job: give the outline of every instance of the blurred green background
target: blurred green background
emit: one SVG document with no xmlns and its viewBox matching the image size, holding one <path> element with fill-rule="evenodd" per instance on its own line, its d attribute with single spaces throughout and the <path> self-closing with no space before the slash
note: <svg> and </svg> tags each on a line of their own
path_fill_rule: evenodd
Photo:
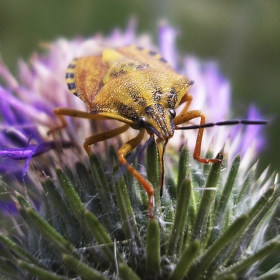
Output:
<svg viewBox="0 0 280 280">
<path fill-rule="evenodd" d="M 23 1 L 9 0 L 0 0 L 0 54 L 5 64 L 16 74 L 16 67 L 18 58 L 27 59 L 33 51 L 39 49 L 38 43 L 44 41 L 51 41 L 61 36 L 71 38 L 78 36 L 88 36 L 100 31 L 106 35 L 115 27 L 125 28 L 129 19 L 134 15 L 138 20 L 138 29 L 139 33 L 146 31 L 153 35 L 156 43 L 158 22 L 163 19 L 179 29 L 180 35 L 178 42 L 180 52 L 194 54 L 203 59 L 213 59 L 219 62 L 222 73 L 231 81 L 233 105 L 236 113 L 235 117 L 246 116 L 246 112 L 250 104 L 256 104 L 263 114 L 265 119 L 272 120 L 265 130 L 267 141 L 267 146 L 261 157 L 259 170 L 271 164 L 273 170 L 280 171 L 280 150 L 278 146 L 280 142 L 280 124 L 279 113 L 280 97 L 279 93 L 280 87 L 280 1 L 266 1 L 248 0 L 222 1 L 210 0 L 206 1 L 168 0 L 144 0 L 140 1 L 132 0 L 85 0 L 81 1 L 67 0 L 51 0 L 45 1 L 27 0 Z"/>
</svg>

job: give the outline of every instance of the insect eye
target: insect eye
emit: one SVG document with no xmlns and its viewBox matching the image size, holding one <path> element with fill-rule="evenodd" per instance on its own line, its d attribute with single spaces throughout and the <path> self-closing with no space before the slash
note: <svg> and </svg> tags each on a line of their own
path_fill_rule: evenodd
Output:
<svg viewBox="0 0 280 280">
<path fill-rule="evenodd" d="M 144 117 L 140 117 L 138 120 L 138 123 L 137 123 L 140 128 L 144 128 L 146 124 L 146 119 Z"/>
<path fill-rule="evenodd" d="M 176 114 L 176 111 L 175 110 L 171 108 L 170 110 L 169 108 L 169 112 L 172 117 L 175 118 Z"/>
</svg>

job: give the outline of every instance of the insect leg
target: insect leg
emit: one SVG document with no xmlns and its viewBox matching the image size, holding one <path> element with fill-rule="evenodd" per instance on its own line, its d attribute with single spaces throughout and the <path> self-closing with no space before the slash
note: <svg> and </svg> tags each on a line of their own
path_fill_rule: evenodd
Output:
<svg viewBox="0 0 280 280">
<path fill-rule="evenodd" d="M 62 116 L 66 116 L 82 118 L 89 119 L 99 120 L 103 120 L 107 118 L 106 117 L 98 115 L 99 114 L 93 114 L 83 111 L 73 109 L 69 108 L 57 108 L 55 109 L 54 110 L 54 114 L 58 116 L 59 118 Z"/>
<path fill-rule="evenodd" d="M 200 162 L 205 163 L 211 163 L 209 162 L 216 163 L 221 163 L 221 160 L 217 159 L 211 159 L 201 158 L 201 149 L 203 134 L 204 130 L 203 125 L 205 124 L 205 116 L 198 110 L 191 110 L 193 111 L 188 111 L 182 112 L 179 116 L 175 117 L 174 121 L 175 125 L 178 125 L 189 121 L 195 118 L 200 118 L 200 124 L 202 127 L 199 128 L 194 152 L 193 157 Z"/>
<path fill-rule="evenodd" d="M 141 129 L 143 130 L 140 130 L 137 136 L 129 141 L 122 145 L 118 151 L 118 158 L 119 160 L 127 169 L 140 183 L 143 187 L 147 193 L 148 197 L 148 206 L 149 216 L 152 220 L 154 218 L 153 213 L 153 207 L 154 191 L 153 187 L 150 183 L 150 182 L 146 180 L 143 176 L 128 163 L 125 157 L 129 152 L 139 145 L 143 138 L 145 133 L 145 129 Z M 152 134 L 151 137 L 155 137 Z"/>
<path fill-rule="evenodd" d="M 124 132 L 129 129 L 130 125 L 126 124 L 122 126 L 115 129 L 109 130 L 105 132 L 100 133 L 86 138 L 83 146 L 88 155 L 90 155 L 90 150 L 89 146 L 98 142 L 104 141 L 108 139 L 112 138 Z"/>
<path fill-rule="evenodd" d="M 76 117 L 89 119 L 93 119 L 98 120 L 105 119 L 104 117 L 96 114 L 91 114 L 87 112 L 77 110 L 69 108 L 57 108 L 55 109 L 54 110 L 54 114 L 60 119 L 61 123 L 62 124 L 58 126 L 51 129 L 47 132 L 47 135 L 49 135 L 55 132 L 67 127 L 67 123 L 64 117 L 65 116 Z"/>
<path fill-rule="evenodd" d="M 188 109 L 193 99 L 193 98 L 190 94 L 186 93 L 181 100 L 179 104 L 180 105 L 186 102 L 186 103 L 182 111 L 182 113 L 188 111 Z"/>
</svg>

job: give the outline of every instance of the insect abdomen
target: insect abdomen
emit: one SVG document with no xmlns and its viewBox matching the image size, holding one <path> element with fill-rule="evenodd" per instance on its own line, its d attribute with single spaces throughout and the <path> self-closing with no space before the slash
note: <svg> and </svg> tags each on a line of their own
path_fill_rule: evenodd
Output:
<svg viewBox="0 0 280 280">
<path fill-rule="evenodd" d="M 75 71 L 77 60 L 78 59 L 73 59 L 67 68 L 65 79 L 66 79 L 67 86 L 70 92 L 76 96 L 77 96 L 76 86 L 75 81 Z"/>
<path fill-rule="evenodd" d="M 66 71 L 66 77 L 65 75 L 67 86 L 70 92 L 78 97 L 85 102 L 89 109 L 92 103 L 96 96 L 99 92 L 103 85 L 103 78 L 107 70 L 106 66 L 103 62 L 101 56 L 88 56 L 90 57 L 85 57 L 73 59 L 69 65 Z"/>
</svg>

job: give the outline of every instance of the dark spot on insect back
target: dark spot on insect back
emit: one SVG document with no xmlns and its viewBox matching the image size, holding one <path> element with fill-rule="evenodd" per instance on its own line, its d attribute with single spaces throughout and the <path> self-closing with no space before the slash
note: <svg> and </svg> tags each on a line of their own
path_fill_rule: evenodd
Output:
<svg viewBox="0 0 280 280">
<path fill-rule="evenodd" d="M 127 72 L 123 69 L 119 70 L 121 71 L 116 72 L 117 76 L 125 74 Z"/>
<path fill-rule="evenodd" d="M 132 98 L 135 103 L 141 106 L 146 106 L 147 104 L 146 100 L 144 99 L 146 98 L 141 97 L 136 95 L 130 94 Z"/>
<path fill-rule="evenodd" d="M 146 115 L 150 118 L 154 118 L 156 114 L 157 117 L 164 116 L 164 107 L 160 104 L 155 104 L 153 105 L 147 106 L 145 109 L 145 111 Z"/>
<path fill-rule="evenodd" d="M 152 56 L 154 56 L 158 53 L 154 51 L 153 51 L 149 51 L 149 54 Z"/>
<path fill-rule="evenodd" d="M 150 106 L 149 106 L 145 108 L 145 112 L 147 116 L 151 118 L 154 117 L 155 113 L 156 110 L 158 116 L 160 115 L 164 115 L 164 107 L 160 104 L 155 104 Z"/>
<path fill-rule="evenodd" d="M 141 106 L 146 106 L 147 103 L 145 98 L 141 96 L 143 95 L 136 91 L 130 91 L 129 94 L 131 98 L 132 98 L 135 103 Z"/>
<path fill-rule="evenodd" d="M 157 104 L 155 105 L 157 110 L 160 114 L 164 115 L 164 111 L 165 111 L 164 107 L 160 104 Z"/>
<path fill-rule="evenodd" d="M 126 71 L 125 70 L 121 68 L 120 70 L 116 71 L 112 71 L 110 74 L 111 77 L 117 77 L 121 75 L 126 74 Z"/>
<path fill-rule="evenodd" d="M 164 63 L 167 63 L 168 62 L 165 58 L 161 57 L 159 60 Z"/>
<path fill-rule="evenodd" d="M 137 113 L 133 108 L 132 106 L 128 106 L 122 103 L 120 103 L 118 107 L 118 112 L 123 116 L 134 121 L 137 121 L 139 117 Z"/>
<path fill-rule="evenodd" d="M 67 85 L 69 90 L 71 91 L 72 90 L 76 88 L 76 87 L 75 83 L 68 83 Z"/>
<path fill-rule="evenodd" d="M 68 78 L 73 79 L 74 77 L 74 73 L 66 73 L 66 74 L 65 78 L 68 79 Z"/>
<path fill-rule="evenodd" d="M 168 95 L 167 99 L 168 107 L 170 108 L 174 108 L 176 104 L 178 97 L 178 95 L 174 88 L 171 88 L 171 90 L 169 94 Z"/>
<path fill-rule="evenodd" d="M 116 71 L 112 71 L 110 74 L 111 77 L 116 77 L 118 75 Z"/>
<path fill-rule="evenodd" d="M 150 106 L 149 106 L 145 108 L 145 112 L 150 119 L 154 114 L 154 109 Z"/>
<path fill-rule="evenodd" d="M 150 68 L 149 64 L 145 63 L 140 64 L 136 65 L 135 69 L 138 70 L 142 70 Z"/>
<path fill-rule="evenodd" d="M 161 89 L 160 88 L 156 90 L 153 94 L 153 99 L 155 102 L 159 102 L 161 100 L 162 96 L 163 93 Z"/>
<path fill-rule="evenodd" d="M 136 104 L 139 104 L 141 106 L 146 106 L 147 104 L 146 99 L 143 97 L 139 97 L 136 102 L 138 103 Z"/>
<path fill-rule="evenodd" d="M 73 63 L 69 64 L 68 68 L 73 69 L 76 67 L 76 64 L 71 64 Z"/>
<path fill-rule="evenodd" d="M 193 80 L 189 80 L 188 82 L 188 86 L 190 86 L 194 84 L 194 81 Z"/>
</svg>

